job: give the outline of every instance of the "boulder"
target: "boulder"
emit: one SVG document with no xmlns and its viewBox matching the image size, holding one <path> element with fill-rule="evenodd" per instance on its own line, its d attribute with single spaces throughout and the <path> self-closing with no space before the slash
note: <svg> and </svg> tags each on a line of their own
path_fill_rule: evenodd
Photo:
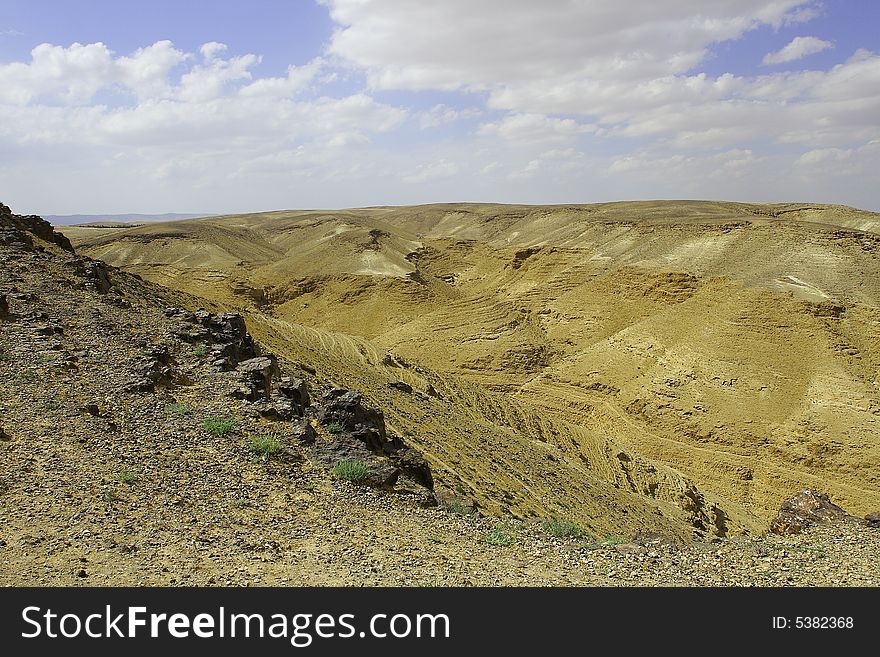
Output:
<svg viewBox="0 0 880 657">
<path fill-rule="evenodd" d="M 808 527 L 817 523 L 826 523 L 845 519 L 849 517 L 845 510 L 831 502 L 828 495 L 809 489 L 805 489 L 783 503 L 778 514 L 771 523 L 769 529 L 773 533 L 783 535 L 800 533 Z"/>
<path fill-rule="evenodd" d="M 288 399 L 299 409 L 299 415 L 302 415 L 304 411 L 310 404 L 310 398 L 307 385 L 305 381 L 299 378 L 284 377 L 279 380 L 278 389 L 279 393 Z"/>
<path fill-rule="evenodd" d="M 8 302 L 6 294 L 0 294 L 0 319 L 4 319 L 9 318 L 10 314 Z"/>
<path fill-rule="evenodd" d="M 267 400 L 271 397 L 272 380 L 278 373 L 277 361 L 272 354 L 264 356 L 259 356 L 238 363 L 236 370 L 239 376 L 239 385 L 232 393 L 234 397 L 253 402 L 263 399 Z"/>
<path fill-rule="evenodd" d="M 419 452 L 406 445 L 401 437 L 388 438 L 382 411 L 368 405 L 360 393 L 337 388 L 330 391 L 323 396 L 318 407 L 317 418 L 325 428 L 332 427 L 333 440 L 329 443 L 318 443 L 315 448 L 317 458 L 331 466 L 345 458 L 360 460 L 369 465 L 371 472 L 369 484 L 393 487 L 402 474 L 414 487 L 432 491 L 434 484 L 430 466 Z"/>
<path fill-rule="evenodd" d="M 403 381 L 399 381 L 388 382 L 388 387 L 408 394 L 412 394 L 413 390 L 411 385 Z"/>
<path fill-rule="evenodd" d="M 377 450 L 381 450 L 387 439 L 383 412 L 379 409 L 367 406 L 361 393 L 338 388 L 334 388 L 324 395 L 316 418 L 324 425 L 337 424 L 347 431 L 361 436 L 365 442 L 373 441 Z"/>
<path fill-rule="evenodd" d="M 880 511 L 876 512 L 869 513 L 864 517 L 863 524 L 868 527 L 875 528 L 880 528 Z"/>
<path fill-rule="evenodd" d="M 258 353 L 253 339 L 247 332 L 245 321 L 240 314 L 229 312 L 213 314 L 203 309 L 193 312 L 174 307 L 165 309 L 165 315 L 170 318 L 179 319 L 180 323 L 172 332 L 182 340 L 193 343 L 203 343 L 210 346 L 209 351 L 211 362 L 219 369 L 225 371 L 233 370 L 238 363 L 257 357 Z"/>
</svg>

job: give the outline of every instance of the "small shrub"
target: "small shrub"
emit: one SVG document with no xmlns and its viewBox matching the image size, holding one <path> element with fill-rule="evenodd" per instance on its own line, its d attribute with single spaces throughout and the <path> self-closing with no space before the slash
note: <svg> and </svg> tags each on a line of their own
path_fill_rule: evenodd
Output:
<svg viewBox="0 0 880 657">
<path fill-rule="evenodd" d="M 166 409 L 172 414 L 181 416 L 189 414 L 193 410 L 190 406 L 184 403 L 171 403 L 166 406 Z"/>
<path fill-rule="evenodd" d="M 194 355 L 198 357 L 203 357 L 207 355 L 207 347 L 203 344 L 199 344 L 194 350 Z"/>
<path fill-rule="evenodd" d="M 345 480 L 357 483 L 366 480 L 369 474 L 369 469 L 366 463 L 357 460 L 343 459 L 336 463 L 333 469 L 333 473 L 339 478 Z"/>
<path fill-rule="evenodd" d="M 248 446 L 251 451 L 261 456 L 266 460 L 282 449 L 282 444 L 275 433 L 271 433 L 248 437 Z"/>
<path fill-rule="evenodd" d="M 446 505 L 446 510 L 451 513 L 458 515 L 472 515 L 475 510 L 472 506 L 465 503 L 459 500 L 454 500 Z"/>
<path fill-rule="evenodd" d="M 47 400 L 44 404 L 45 408 L 49 410 L 58 410 L 64 407 L 64 405 L 61 401 L 52 399 L 54 400 Z"/>
<path fill-rule="evenodd" d="M 1 345 L 0 347 L 0 362 L 7 362 L 11 360 L 11 356 Z"/>
<path fill-rule="evenodd" d="M 26 369 L 21 371 L 14 374 L 13 379 L 18 382 L 22 382 L 31 383 L 37 380 L 37 376 L 33 369 Z"/>
<path fill-rule="evenodd" d="M 223 436 L 233 431 L 236 426 L 235 420 L 227 418 L 220 418 L 208 417 L 203 422 L 203 428 L 210 433 L 217 436 Z"/>
<path fill-rule="evenodd" d="M 105 489 L 102 494 L 102 498 L 104 502 L 111 503 L 121 500 L 119 496 L 110 489 Z"/>
<path fill-rule="evenodd" d="M 584 532 L 576 523 L 563 519 L 551 519 L 544 523 L 544 529 L 550 534 L 556 537 L 563 538 L 578 538 L 583 536 Z"/>
<path fill-rule="evenodd" d="M 345 432 L 345 427 L 341 423 L 337 422 L 331 422 L 325 425 L 326 430 L 331 434 L 337 434 Z"/>
<path fill-rule="evenodd" d="M 504 547 L 512 545 L 517 542 L 516 538 L 499 528 L 496 528 L 486 534 L 485 542 L 492 546 Z"/>
<path fill-rule="evenodd" d="M 246 508 L 251 506 L 251 501 L 246 498 L 237 498 L 233 503 L 236 508 Z"/>
<path fill-rule="evenodd" d="M 137 473 L 135 471 L 128 469 L 124 469 L 117 474 L 117 479 L 122 483 L 130 485 L 137 481 L 138 477 Z"/>
</svg>

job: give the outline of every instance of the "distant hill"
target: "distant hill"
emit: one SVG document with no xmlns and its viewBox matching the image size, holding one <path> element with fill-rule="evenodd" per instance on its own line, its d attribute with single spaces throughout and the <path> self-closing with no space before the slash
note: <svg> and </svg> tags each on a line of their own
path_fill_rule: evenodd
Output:
<svg viewBox="0 0 880 657">
<path fill-rule="evenodd" d="M 126 222 L 174 221 L 209 216 L 215 216 L 211 213 L 203 213 L 199 214 L 187 213 L 141 214 L 132 213 L 130 214 L 82 214 L 60 215 L 44 215 L 44 218 L 52 224 L 58 226 L 66 226 L 100 222 L 101 223 L 109 222 L 113 223 Z"/>
</svg>

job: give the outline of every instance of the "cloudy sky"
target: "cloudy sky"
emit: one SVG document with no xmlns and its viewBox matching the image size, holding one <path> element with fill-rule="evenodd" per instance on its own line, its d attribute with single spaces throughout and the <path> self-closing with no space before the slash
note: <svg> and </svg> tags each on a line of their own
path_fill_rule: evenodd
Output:
<svg viewBox="0 0 880 657">
<path fill-rule="evenodd" d="M 563 203 L 662 198 L 835 202 L 880 211 L 880 2 L 873 0 L 578 0 L 217 0 L 207 3 L 153 0 L 149 2 L 2 0 L 0 16 L 0 199 L 19 213 L 226 212 L 452 201 Z"/>
</svg>

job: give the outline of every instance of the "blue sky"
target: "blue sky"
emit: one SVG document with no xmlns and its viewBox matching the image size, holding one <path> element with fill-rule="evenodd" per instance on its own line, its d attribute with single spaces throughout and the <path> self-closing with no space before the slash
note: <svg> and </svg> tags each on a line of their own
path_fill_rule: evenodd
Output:
<svg viewBox="0 0 880 657">
<path fill-rule="evenodd" d="M 169 2 L 52 2 L 5 0 L 0 12 L 0 199 L 18 212 L 55 213 L 170 212 L 230 212 L 451 201 L 565 203 L 654 198 L 833 202 L 880 210 L 880 29 L 880 3 L 866 0 L 628 0 L 555 0 L 539 3 L 522 0 L 372 0 Z"/>
</svg>

